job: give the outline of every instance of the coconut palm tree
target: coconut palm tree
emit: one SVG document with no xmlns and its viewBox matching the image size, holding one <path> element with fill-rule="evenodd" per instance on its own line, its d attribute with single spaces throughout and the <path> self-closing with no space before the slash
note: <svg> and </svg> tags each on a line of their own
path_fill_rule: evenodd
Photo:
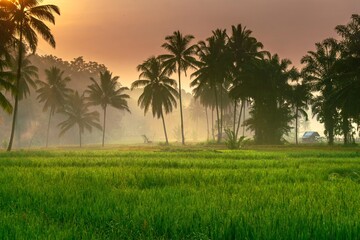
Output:
<svg viewBox="0 0 360 240">
<path fill-rule="evenodd" d="M 226 49 L 225 35 L 225 31 L 221 30 L 217 30 L 213 32 L 213 36 L 209 38 L 205 41 L 200 41 L 197 46 L 197 54 L 200 60 L 198 64 L 198 69 L 190 76 L 195 79 L 190 84 L 191 87 L 195 87 L 196 91 L 200 91 L 201 88 L 210 88 L 214 97 L 215 101 L 215 107 L 216 111 L 218 136 L 217 141 L 221 142 L 222 128 L 221 120 L 222 116 L 222 110 L 224 101 L 223 96 L 227 95 L 226 89 L 224 89 L 224 82 L 228 75 L 228 71 L 231 63 L 231 59 L 229 53 Z"/>
<path fill-rule="evenodd" d="M 18 88 L 13 91 L 13 96 L 16 97 L 16 95 L 19 101 L 20 101 L 27 98 L 30 94 L 30 88 L 36 89 L 36 82 L 38 79 L 38 68 L 32 64 L 28 56 L 25 56 L 22 60 L 21 77 L 18 86 Z M 12 56 L 10 59 L 10 63 L 9 67 L 14 76 L 16 75 L 18 66 L 17 68 L 18 61 L 17 57 Z"/>
<path fill-rule="evenodd" d="M 28 56 L 25 56 L 22 61 L 21 76 L 18 86 L 18 88 L 13 88 L 12 95 L 15 99 L 17 97 L 19 102 L 22 100 L 27 98 L 30 94 L 30 88 L 36 89 L 36 80 L 38 80 L 38 68 L 31 63 Z M 13 76 L 16 76 L 17 72 L 17 65 L 18 61 L 17 57 L 11 56 L 10 55 L 9 64 L 9 68 L 10 70 L 13 74 Z M 18 133 L 17 138 L 18 136 L 18 144 L 20 144 L 20 132 L 21 130 L 19 121 L 18 119 L 15 123 L 15 129 L 17 129 Z M 12 78 L 13 87 L 16 83 L 16 78 Z M 18 115 L 19 107 L 13 110 L 18 112 L 14 112 L 14 114 Z"/>
<path fill-rule="evenodd" d="M 312 97 L 312 95 L 310 91 L 310 87 L 306 84 L 302 83 L 298 83 L 294 86 L 292 86 L 292 90 L 289 97 L 291 103 L 294 109 L 295 115 L 294 113 L 295 123 L 295 140 L 297 145 L 298 143 L 298 127 L 299 117 L 301 116 L 305 117 L 305 120 L 308 121 L 308 115 L 306 111 L 307 109 L 308 111 L 308 105 Z"/>
<path fill-rule="evenodd" d="M 94 127 L 100 130 L 102 129 L 99 123 L 99 113 L 96 111 L 90 112 L 88 108 L 90 106 L 85 101 L 86 99 L 83 93 L 81 96 L 76 90 L 74 93 L 69 96 L 67 103 L 59 112 L 65 115 L 67 119 L 57 125 L 61 128 L 60 136 L 61 136 L 70 129 L 76 125 L 78 126 L 79 130 L 79 144 L 82 148 L 82 135 L 86 129 L 91 132 L 93 127 Z"/>
<path fill-rule="evenodd" d="M 176 100 L 179 95 L 176 89 L 176 80 L 169 78 L 169 73 L 166 68 L 163 64 L 160 58 L 151 57 L 142 63 L 143 64 L 138 65 L 137 70 L 141 72 L 139 76 L 139 80 L 134 81 L 131 86 L 131 89 L 143 88 L 143 92 L 140 96 L 138 100 L 138 105 L 143 109 L 145 114 L 146 114 L 150 107 L 151 108 L 153 116 L 162 119 L 165 138 L 166 140 L 166 144 L 168 144 L 168 139 L 164 117 L 164 113 L 166 114 L 172 112 L 173 108 L 177 106 Z"/>
<path fill-rule="evenodd" d="M 321 43 L 316 43 L 316 51 L 310 51 L 301 59 L 301 63 L 305 65 L 302 71 L 302 75 L 305 82 L 310 85 L 312 91 L 320 93 L 322 97 L 316 97 L 315 100 L 322 100 L 324 103 L 319 103 L 313 102 L 312 111 L 313 113 L 318 115 L 319 120 L 325 124 L 325 131 L 328 136 L 328 142 L 331 146 L 334 141 L 334 130 L 336 122 L 336 116 L 337 114 L 336 107 L 329 103 L 330 97 L 333 93 L 335 89 L 335 78 L 334 78 L 336 71 L 335 66 L 338 60 L 340 52 L 339 46 L 336 41 L 324 41 Z"/>
<path fill-rule="evenodd" d="M 197 61 L 193 56 L 195 53 L 196 46 L 191 44 L 191 40 L 193 40 L 195 36 L 189 35 L 183 36 L 180 31 L 176 31 L 172 34 L 174 35 L 166 36 L 165 40 L 168 41 L 161 46 L 168 51 L 168 53 L 160 56 L 166 69 L 170 73 L 178 73 L 179 96 L 181 124 L 182 145 L 186 144 L 185 143 L 184 126 L 183 120 L 182 97 L 181 93 L 182 89 L 181 84 L 181 72 L 184 72 L 186 76 L 186 71 L 190 68 L 195 69 L 197 65 Z"/>
<path fill-rule="evenodd" d="M 55 47 L 55 40 L 49 27 L 43 22 L 46 21 L 55 24 L 55 18 L 53 13 L 60 14 L 59 8 L 54 5 L 40 5 L 41 0 L 13 0 L 11 1 L 0 1 L 0 6 L 6 13 L 1 19 L 12 23 L 14 27 L 14 32 L 18 38 L 18 62 L 15 86 L 15 90 L 19 89 L 21 76 L 24 52 L 24 44 L 28 44 L 31 51 L 35 53 L 38 43 L 38 38 L 37 33 L 41 35 L 41 37 L 53 47 Z M 12 147 L 19 99 L 19 95 L 15 92 L 15 100 L 12 125 L 11 134 L 7 150 L 10 151 Z"/>
<path fill-rule="evenodd" d="M 44 82 L 39 80 L 36 82 L 39 87 L 37 91 L 38 95 L 37 98 L 40 103 L 44 103 L 43 112 L 49 111 L 49 117 L 46 136 L 46 147 L 48 147 L 48 141 L 50 126 L 51 119 L 54 114 L 56 110 L 60 109 L 65 103 L 68 96 L 72 93 L 72 89 L 66 87 L 66 84 L 71 81 L 70 77 L 64 77 L 64 71 L 62 71 L 58 67 L 53 67 L 45 70 L 45 74 L 46 78 Z"/>
<path fill-rule="evenodd" d="M 126 98 L 127 99 L 131 98 L 126 94 L 124 94 L 124 91 L 129 90 L 127 87 L 122 87 L 118 81 L 119 77 L 118 76 L 112 77 L 112 73 L 108 71 L 103 71 L 105 72 L 100 72 L 100 79 L 99 84 L 94 78 L 90 78 L 92 84 L 88 86 L 88 88 L 84 93 L 88 94 L 87 99 L 90 105 L 100 105 L 103 110 L 103 132 L 102 145 L 104 148 L 105 134 L 106 120 L 107 106 L 109 105 L 119 110 L 124 110 L 130 113 L 130 112 Z"/>
<path fill-rule="evenodd" d="M 243 26 L 240 24 L 236 26 L 234 24 L 232 27 L 232 33 L 228 41 L 228 46 L 232 55 L 233 65 L 231 69 L 232 79 L 229 93 L 234 102 L 234 131 L 237 139 L 242 113 L 245 108 L 245 102 L 247 102 L 248 96 L 246 96 L 248 91 L 246 87 L 249 80 L 249 75 L 254 73 L 245 73 L 245 69 L 252 69 L 250 68 L 246 68 L 245 64 L 246 65 L 252 64 L 255 59 L 263 59 L 265 55 L 270 54 L 266 51 L 261 51 L 263 44 L 256 39 L 256 38 L 252 36 L 252 31 Z M 237 104 L 241 99 L 240 113 L 238 119 L 238 125 L 235 131 L 236 116 L 236 112 Z M 245 116 L 245 110 L 244 113 Z"/>
</svg>

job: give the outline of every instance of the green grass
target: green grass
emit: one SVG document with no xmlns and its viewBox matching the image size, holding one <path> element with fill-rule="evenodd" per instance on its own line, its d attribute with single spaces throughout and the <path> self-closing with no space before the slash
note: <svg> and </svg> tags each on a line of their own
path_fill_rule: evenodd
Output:
<svg viewBox="0 0 360 240">
<path fill-rule="evenodd" d="M 338 148 L 334 150 L 324 147 L 296 148 L 262 148 L 234 151 L 205 149 L 200 147 L 183 148 L 179 147 L 158 147 L 142 149 L 140 147 L 132 149 L 26 151 L 0 153 L 0 239 L 357 239 L 360 235 L 360 153 L 357 148 Z"/>
</svg>

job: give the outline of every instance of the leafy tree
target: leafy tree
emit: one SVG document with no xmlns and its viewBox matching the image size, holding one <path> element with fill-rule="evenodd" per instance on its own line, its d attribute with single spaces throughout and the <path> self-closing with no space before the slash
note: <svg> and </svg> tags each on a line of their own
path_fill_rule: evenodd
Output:
<svg viewBox="0 0 360 240">
<path fill-rule="evenodd" d="M 186 76 L 186 71 L 190 68 L 195 69 L 197 64 L 196 60 L 193 56 L 195 53 L 196 46 L 191 44 L 191 40 L 193 40 L 195 36 L 189 35 L 183 36 L 180 31 L 176 31 L 171 35 L 165 37 L 166 42 L 161 46 L 168 51 L 168 54 L 161 55 L 160 58 L 162 59 L 166 69 L 170 73 L 178 73 L 179 96 L 180 106 L 181 127 L 182 139 L 182 144 L 185 145 L 184 125 L 183 120 L 182 99 L 181 90 L 182 92 L 181 81 L 181 72 L 184 72 Z"/>
<path fill-rule="evenodd" d="M 88 86 L 88 89 L 84 92 L 88 94 L 87 99 L 90 105 L 100 105 L 103 110 L 104 114 L 103 123 L 103 131 L 102 146 L 104 146 L 105 137 L 106 119 L 107 107 L 109 105 L 119 110 L 124 110 L 130 113 L 130 112 L 126 98 L 127 99 L 131 97 L 123 92 L 129 89 L 126 87 L 122 87 L 118 81 L 119 77 L 118 76 L 112 77 L 112 73 L 108 71 L 103 71 L 105 72 L 100 72 L 100 82 L 96 81 L 94 78 L 90 78 L 92 84 Z"/>
<path fill-rule="evenodd" d="M 49 27 L 43 22 L 44 20 L 54 24 L 55 22 L 55 18 L 53 13 L 60 14 L 59 8 L 54 5 L 39 5 L 40 0 L 14 0 L 12 1 L 0 1 L 0 7 L 6 14 L 1 16 L 1 20 L 8 21 L 15 27 L 14 32 L 18 37 L 18 62 L 15 86 L 16 91 L 20 88 L 20 82 L 22 70 L 23 57 L 25 51 L 24 44 L 27 43 L 30 49 L 35 53 L 38 43 L 37 33 L 41 35 L 41 37 L 53 47 L 55 47 L 55 40 Z M 7 150 L 10 151 L 12 147 L 18 106 L 19 94 L 15 93 L 15 101 L 12 125 L 11 134 Z"/>
<path fill-rule="evenodd" d="M 70 95 L 67 102 L 64 107 L 59 111 L 68 118 L 57 125 L 61 128 L 60 136 L 61 136 L 70 129 L 76 125 L 78 126 L 79 130 L 79 144 L 82 148 L 82 135 L 86 129 L 91 132 L 93 127 L 94 127 L 100 130 L 102 129 L 99 123 L 99 113 L 96 111 L 90 112 L 88 108 L 90 106 L 85 101 L 86 99 L 83 93 L 81 96 L 77 91 Z"/>
<path fill-rule="evenodd" d="M 166 68 L 161 59 L 161 58 L 150 57 L 150 58 L 143 62 L 142 64 L 138 65 L 137 70 L 140 72 L 139 79 L 132 83 L 131 89 L 143 88 L 143 92 L 140 96 L 138 100 L 138 105 L 143 109 L 145 114 L 148 112 L 149 108 L 151 108 L 153 116 L 162 119 L 165 138 L 166 140 L 166 144 L 168 144 L 168 139 L 164 117 L 164 112 L 166 114 L 172 112 L 173 108 L 177 106 L 176 100 L 179 95 L 176 89 L 176 80 L 169 78 L 169 73 Z"/>
<path fill-rule="evenodd" d="M 44 81 L 39 80 L 36 82 L 39 87 L 37 91 L 38 95 L 37 98 L 40 103 L 44 103 L 43 110 L 45 112 L 49 109 L 49 117 L 47 130 L 46 137 L 46 147 L 48 147 L 48 141 L 50 126 L 51 119 L 55 112 L 57 110 L 62 108 L 66 101 L 68 96 L 72 93 L 71 89 L 66 87 L 67 83 L 71 81 L 70 77 L 64 77 L 64 71 L 62 71 L 56 67 L 52 67 L 45 70 L 46 80 Z"/>
<path fill-rule="evenodd" d="M 249 89 L 250 96 L 253 100 L 250 112 L 251 116 L 246 122 L 249 128 L 255 132 L 255 142 L 259 144 L 277 144 L 281 143 L 281 137 L 290 131 L 289 123 L 292 119 L 290 102 L 288 97 L 292 87 L 289 85 L 289 81 L 293 79 L 295 75 L 294 68 L 289 69 L 290 60 L 284 59 L 281 60 L 276 54 L 264 60 L 259 60 L 256 66 L 256 70 L 251 82 Z"/>
</svg>

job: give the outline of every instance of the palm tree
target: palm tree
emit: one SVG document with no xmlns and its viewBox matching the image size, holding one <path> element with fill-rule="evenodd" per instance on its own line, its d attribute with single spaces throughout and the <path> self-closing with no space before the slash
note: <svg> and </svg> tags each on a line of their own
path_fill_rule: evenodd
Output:
<svg viewBox="0 0 360 240">
<path fill-rule="evenodd" d="M 184 128 L 183 117 L 181 87 L 181 72 L 183 71 L 186 76 L 186 71 L 190 68 L 195 69 L 197 65 L 197 61 L 193 56 L 195 53 L 196 45 L 190 45 L 191 40 L 194 39 L 194 36 L 188 35 L 183 36 L 180 31 L 176 31 L 171 35 L 166 37 L 165 40 L 168 41 L 161 46 L 166 49 L 169 53 L 160 56 L 166 69 L 170 73 L 178 73 L 179 97 L 180 106 L 181 128 L 182 142 L 183 146 L 185 143 Z"/>
<path fill-rule="evenodd" d="M 13 88 L 12 95 L 15 99 L 17 95 L 17 97 L 19 102 L 22 100 L 27 98 L 30 94 L 30 88 L 36 89 L 36 83 L 35 83 L 38 78 L 38 68 L 31 63 L 28 56 L 25 56 L 22 61 L 21 76 L 20 74 L 21 77 L 19 81 L 18 88 Z M 10 60 L 9 68 L 10 70 L 13 74 L 13 76 L 16 76 L 17 72 L 17 66 L 18 60 L 15 56 L 11 56 L 9 60 Z M 18 133 L 17 138 L 18 136 L 18 144 L 20 144 L 20 133 L 21 129 L 20 128 L 21 125 L 18 119 L 15 123 L 15 129 L 17 129 Z M 18 115 L 19 107 L 18 108 L 14 109 L 14 114 Z M 16 82 L 16 78 L 12 78 L 13 86 L 15 86 Z"/>
<path fill-rule="evenodd" d="M 103 71 L 105 72 L 100 72 L 100 82 L 98 83 L 95 79 L 91 77 L 92 84 L 88 86 L 88 89 L 84 92 L 88 94 L 87 99 L 90 105 L 100 105 L 103 110 L 104 114 L 103 119 L 103 131 L 102 146 L 104 147 L 106 121 L 107 106 L 109 105 L 117 109 L 121 110 L 125 110 L 130 113 L 129 107 L 126 99 L 130 98 L 129 95 L 123 93 L 124 91 L 129 90 L 127 87 L 119 87 L 121 86 L 118 82 L 119 76 L 112 77 L 112 73 L 108 71 Z"/>
<path fill-rule="evenodd" d="M 190 86 L 200 90 L 202 88 L 210 88 L 213 93 L 215 101 L 215 105 L 217 121 L 218 136 L 217 141 L 220 142 L 222 133 L 222 125 L 221 123 L 223 103 L 223 96 L 227 94 L 224 88 L 224 82 L 228 74 L 229 67 L 231 63 L 231 59 L 229 53 L 226 49 L 226 45 L 224 37 L 226 32 L 222 30 L 217 30 L 213 32 L 213 36 L 207 39 L 206 42 L 202 41 L 198 43 L 197 50 L 197 54 L 199 57 L 200 61 L 198 64 L 198 69 L 190 76 L 195 79 L 191 82 Z"/>
<path fill-rule="evenodd" d="M 335 66 L 338 60 L 340 52 L 338 44 L 334 41 L 324 41 L 321 43 L 316 43 L 316 51 L 310 51 L 301 59 L 301 63 L 306 65 L 302 70 L 302 74 L 305 82 L 310 85 L 312 91 L 320 93 L 322 97 L 317 97 L 313 100 L 322 100 L 324 103 L 317 103 L 312 106 L 313 111 L 312 112 L 317 115 L 321 122 L 324 122 L 325 127 L 325 131 L 328 136 L 328 142 L 331 146 L 334 141 L 334 130 L 336 122 L 336 116 L 337 114 L 336 107 L 329 103 L 330 97 L 333 93 L 335 89 L 335 81 L 334 77 L 336 72 Z"/>
<path fill-rule="evenodd" d="M 11 1 L 0 1 L 0 7 L 7 13 L 2 18 L 2 20 L 10 21 L 15 27 L 14 31 L 18 37 L 18 62 L 15 86 L 15 90 L 19 89 L 21 76 L 24 50 L 24 44 L 27 43 L 32 51 L 35 52 L 38 44 L 38 40 L 37 33 L 39 33 L 43 39 L 53 47 L 55 47 L 55 40 L 50 29 L 43 21 L 44 20 L 54 24 L 55 22 L 55 18 L 53 13 L 60 14 L 59 8 L 54 5 L 39 5 L 40 0 L 15 0 Z M 11 134 L 7 150 L 10 151 L 12 147 L 19 99 L 19 95 L 15 92 L 15 101 L 12 125 Z"/>
<path fill-rule="evenodd" d="M 206 118 L 207 122 L 207 140 L 209 140 L 210 139 L 209 124 L 208 109 L 210 108 L 213 114 L 214 109 L 216 106 L 214 95 L 212 90 L 211 87 L 208 82 L 203 83 L 199 81 L 193 81 L 189 86 L 194 87 L 192 91 L 195 99 L 199 99 L 201 104 L 205 107 Z M 215 140 L 214 136 L 214 132 L 213 121 L 212 122 L 212 132 L 213 140 Z"/>
<path fill-rule="evenodd" d="M 234 24 L 232 27 L 232 33 L 228 41 L 228 46 L 232 55 L 233 65 L 231 69 L 232 79 L 229 93 L 231 97 L 234 101 L 234 124 L 233 128 L 235 133 L 235 137 L 237 138 L 243 109 L 245 114 L 245 102 L 247 102 L 247 91 L 246 87 L 249 80 L 249 75 L 254 73 L 245 73 L 246 65 L 252 64 L 255 59 L 263 59 L 265 55 L 270 54 L 265 51 L 259 51 L 263 48 L 263 44 L 256 39 L 255 37 L 251 36 L 252 33 L 253 32 L 240 24 L 236 26 Z M 237 127 L 235 131 L 236 115 L 236 110 L 239 99 L 241 100 L 240 114 L 239 114 Z"/>
<path fill-rule="evenodd" d="M 298 144 L 298 126 L 299 116 L 301 116 L 305 117 L 305 120 L 308 121 L 308 115 L 306 111 L 307 109 L 308 111 L 308 104 L 312 96 L 310 89 L 308 85 L 304 84 L 297 83 L 294 87 L 293 85 L 292 88 L 290 99 L 291 103 L 293 106 L 295 113 L 294 117 L 295 119 L 295 136 L 296 144 Z"/>
<path fill-rule="evenodd" d="M 165 138 L 166 140 L 166 144 L 168 144 L 168 140 L 165 122 L 164 117 L 164 112 L 166 114 L 172 112 L 173 108 L 177 106 L 176 99 L 179 95 L 176 89 L 176 80 L 169 78 L 167 70 L 163 64 L 160 58 L 151 57 L 142 63 L 143 64 L 138 65 L 137 70 L 140 72 L 139 79 L 132 83 L 131 89 L 142 88 L 144 89 L 138 100 L 138 104 L 144 110 L 145 115 L 151 106 L 153 116 L 162 119 Z"/>
<path fill-rule="evenodd" d="M 91 132 L 93 127 L 97 128 L 97 129 L 101 130 L 101 126 L 99 123 L 99 114 L 97 111 L 89 112 L 88 105 L 85 101 L 86 99 L 83 93 L 80 97 L 79 92 L 75 91 L 75 93 L 70 95 L 68 99 L 68 103 L 64 107 L 64 108 L 59 111 L 67 117 L 67 119 L 57 125 L 61 128 L 60 137 L 67 131 L 74 126 L 77 125 L 79 129 L 79 142 L 81 148 L 82 146 L 82 135 L 86 129 Z"/>
<path fill-rule="evenodd" d="M 13 91 L 13 97 L 17 96 L 18 100 L 20 101 L 27 98 L 30 94 L 30 87 L 31 87 L 36 90 L 36 80 L 38 80 L 38 68 L 31 63 L 28 56 L 25 56 L 22 60 L 21 77 L 18 86 L 18 88 Z M 10 60 L 10 69 L 14 76 L 16 75 L 17 71 L 17 67 L 18 59 L 15 57 L 11 57 Z"/>
<path fill-rule="evenodd" d="M 51 119 L 57 109 L 61 108 L 65 103 L 67 97 L 72 93 L 71 89 L 66 87 L 66 84 L 71 81 L 70 77 L 63 77 L 65 71 L 61 71 L 58 67 L 51 67 L 50 69 L 46 69 L 45 72 L 46 77 L 46 81 L 41 81 L 39 80 L 36 82 L 39 87 L 37 91 L 38 95 L 37 98 L 40 103 L 44 102 L 43 111 L 44 113 L 50 109 L 49 113 L 49 117 L 47 130 L 46 141 L 46 147 L 48 147 L 48 141 L 50 126 Z"/>
<path fill-rule="evenodd" d="M 356 121 L 359 122 L 360 110 L 360 98 L 358 93 L 360 89 L 360 43 L 359 39 L 360 35 L 360 15 L 356 14 L 353 14 L 349 23 L 345 25 L 338 25 L 335 29 L 338 34 L 341 38 L 339 42 L 341 53 L 341 55 L 335 66 L 336 72 L 335 81 L 336 79 L 336 88 L 329 101 L 331 105 L 336 106 L 340 111 L 342 119 L 341 127 L 344 138 L 344 144 L 348 144 L 352 136 L 351 137 L 350 131 L 352 127 L 352 121 Z M 337 41 L 333 39 L 328 40 L 329 41 Z"/>
</svg>

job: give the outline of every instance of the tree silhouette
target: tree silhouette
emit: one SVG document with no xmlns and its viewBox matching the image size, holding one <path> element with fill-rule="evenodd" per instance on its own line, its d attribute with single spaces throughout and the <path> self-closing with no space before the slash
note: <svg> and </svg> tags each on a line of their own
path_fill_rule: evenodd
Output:
<svg viewBox="0 0 360 240">
<path fill-rule="evenodd" d="M 227 76 L 231 62 L 231 59 L 229 53 L 226 49 L 225 36 L 225 31 L 219 30 L 213 32 L 213 36 L 209 38 L 205 41 L 200 41 L 197 46 L 197 54 L 200 60 L 198 64 L 198 69 L 190 76 L 195 79 L 191 82 L 190 86 L 195 88 L 199 92 L 203 89 L 210 88 L 214 97 L 215 101 L 215 105 L 217 120 L 218 137 L 216 141 L 221 142 L 222 125 L 221 124 L 223 100 L 223 96 L 228 94 L 224 88 L 223 83 Z"/>
<path fill-rule="evenodd" d="M 305 120 L 308 121 L 308 115 L 306 111 L 307 109 L 308 111 L 308 104 L 309 104 L 312 97 L 312 95 L 310 91 L 310 87 L 306 84 L 302 83 L 302 84 L 298 83 L 294 86 L 292 86 L 292 90 L 289 97 L 291 103 L 294 109 L 295 115 L 294 113 L 295 123 L 295 140 L 297 145 L 298 143 L 298 127 L 299 117 L 301 116 L 305 117 Z"/>
<path fill-rule="evenodd" d="M 46 80 L 42 81 L 39 80 L 36 82 L 39 87 L 37 91 L 38 95 L 37 98 L 40 103 L 44 103 L 43 110 L 45 112 L 49 109 L 49 117 L 47 130 L 46 137 L 46 147 L 48 147 L 48 141 L 50 126 L 51 119 L 54 114 L 56 110 L 60 109 L 64 105 L 66 101 L 68 96 L 72 93 L 71 89 L 66 87 L 66 84 L 72 80 L 68 77 L 63 77 L 65 71 L 61 71 L 58 67 L 53 67 L 45 70 Z"/>
<path fill-rule="evenodd" d="M 14 32 L 18 37 L 18 64 L 15 84 L 15 89 L 18 90 L 20 86 L 21 72 L 23 60 L 23 56 L 25 51 L 24 45 L 26 42 L 34 53 L 38 44 L 38 40 L 37 33 L 41 35 L 41 37 L 53 47 L 55 47 L 55 40 L 50 29 L 43 21 L 48 21 L 54 24 L 55 22 L 54 12 L 60 14 L 59 8 L 54 5 L 39 5 L 40 0 L 16 0 L 12 1 L 0 1 L 0 6 L 6 13 L 2 18 L 2 20 L 9 21 L 15 26 Z M 7 150 L 10 151 L 12 147 L 16 120 L 19 96 L 15 91 L 15 100 L 11 134 Z"/>
<path fill-rule="evenodd" d="M 93 127 L 94 127 L 100 130 L 102 129 L 99 123 L 99 113 L 96 111 L 90 112 L 88 108 L 89 104 L 86 103 L 84 93 L 80 96 L 78 92 L 74 91 L 76 92 L 70 95 L 67 102 L 64 107 L 59 111 L 67 117 L 67 119 L 57 125 L 61 128 L 60 137 L 71 128 L 76 125 L 78 126 L 79 130 L 79 144 L 82 148 L 82 135 L 86 129 L 91 132 Z"/>
<path fill-rule="evenodd" d="M 253 101 L 251 106 L 250 117 L 246 122 L 248 127 L 255 132 L 255 142 L 258 144 L 281 144 L 281 137 L 290 131 L 289 123 L 292 119 L 291 108 L 289 97 L 291 91 L 291 87 L 289 83 L 296 76 L 294 68 L 289 69 L 290 60 L 284 59 L 281 60 L 276 54 L 263 60 L 259 60 L 253 75 L 249 89 L 249 94 Z"/>
<path fill-rule="evenodd" d="M 182 92 L 181 81 L 181 72 L 183 71 L 186 76 L 186 71 L 190 68 L 195 69 L 197 64 L 196 59 L 192 56 L 195 54 L 195 50 L 196 46 L 190 44 L 192 39 L 194 39 L 194 36 L 188 35 L 183 36 L 179 31 L 175 31 L 172 35 L 166 37 L 165 40 L 168 41 L 161 46 L 169 52 L 169 53 L 160 56 L 166 69 L 169 73 L 173 73 L 178 72 L 179 97 L 180 104 L 181 129 L 182 141 L 183 146 L 185 144 L 184 125 L 183 120 L 182 99 L 181 90 Z"/>
<path fill-rule="evenodd" d="M 311 86 L 311 91 L 318 92 L 322 95 L 314 98 L 312 106 L 312 111 L 325 126 L 325 130 L 328 137 L 328 142 L 331 146 L 334 141 L 334 131 L 337 115 L 336 107 L 329 103 L 330 97 L 333 93 L 335 88 L 334 76 L 335 72 L 335 65 L 338 60 L 339 54 L 339 45 L 334 41 L 324 41 L 321 43 L 316 43 L 316 51 L 310 51 L 301 59 L 301 63 L 306 65 L 302 70 L 302 75 L 305 82 Z M 320 99 L 321 103 L 318 102 Z"/>
<path fill-rule="evenodd" d="M 151 108 L 153 116 L 162 119 L 165 138 L 166 140 L 166 144 L 168 144 L 168 139 L 164 117 L 164 112 L 166 114 L 172 112 L 173 108 L 177 106 L 176 99 L 179 95 L 176 89 L 176 80 L 169 78 L 169 74 L 166 68 L 163 64 L 160 58 L 151 57 L 142 63 L 143 64 L 138 65 L 137 70 L 141 72 L 139 76 L 139 80 L 134 81 L 130 89 L 143 88 L 143 92 L 140 96 L 138 100 L 138 105 L 143 109 L 145 114 L 148 112 L 149 108 Z"/>
<path fill-rule="evenodd" d="M 90 105 L 100 105 L 103 110 L 104 114 L 103 121 L 103 131 L 102 146 L 104 146 L 105 136 L 106 119 L 107 107 L 109 105 L 115 108 L 120 110 L 124 110 L 130 113 L 129 107 L 126 99 L 130 98 L 129 95 L 122 93 L 129 89 L 126 87 L 122 87 L 118 81 L 119 77 L 118 76 L 112 77 L 112 73 L 108 71 L 103 71 L 105 72 L 100 72 L 100 79 L 99 84 L 94 78 L 90 78 L 92 84 L 88 86 L 88 89 L 84 92 L 88 95 L 87 99 Z"/>
</svg>

